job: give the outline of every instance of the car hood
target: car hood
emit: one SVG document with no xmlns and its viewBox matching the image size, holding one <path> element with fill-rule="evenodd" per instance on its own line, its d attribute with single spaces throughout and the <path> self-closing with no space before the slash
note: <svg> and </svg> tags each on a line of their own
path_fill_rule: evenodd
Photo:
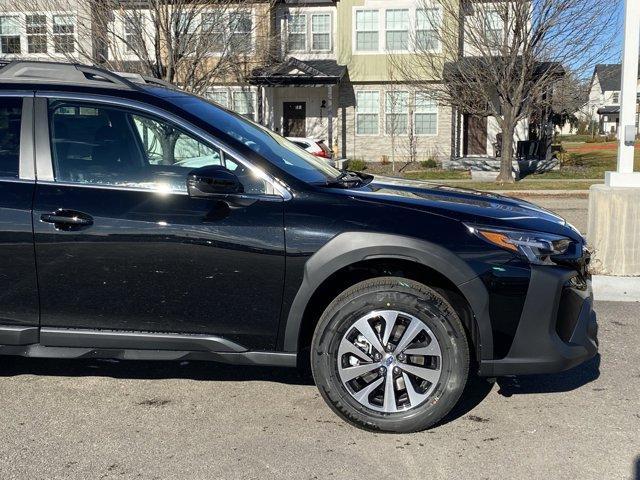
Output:
<svg viewBox="0 0 640 480">
<path fill-rule="evenodd" d="M 483 225 L 545 232 L 566 236 L 580 241 L 582 237 L 578 230 L 557 214 L 524 200 L 491 193 L 447 186 L 421 181 L 375 176 L 371 182 L 363 186 L 344 190 L 357 199 L 363 201 L 371 201 L 415 208 L 462 221 Z"/>
</svg>

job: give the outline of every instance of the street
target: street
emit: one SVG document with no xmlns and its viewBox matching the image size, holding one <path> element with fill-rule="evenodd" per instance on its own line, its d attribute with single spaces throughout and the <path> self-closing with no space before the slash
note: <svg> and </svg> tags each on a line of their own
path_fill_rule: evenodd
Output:
<svg viewBox="0 0 640 480">
<path fill-rule="evenodd" d="M 562 374 L 498 379 L 497 385 L 474 379 L 460 404 L 441 426 L 419 434 L 393 435 L 367 433 L 343 422 L 326 407 L 312 382 L 293 370 L 230 366 L 199 362 L 167 363 L 156 362 L 74 361 L 0 357 L 0 479 L 175 478 L 220 479 L 281 479 L 370 478 L 421 479 L 457 478 L 640 479 L 640 321 L 640 303 L 595 303 L 600 323 L 601 356 L 571 371 Z M 556 206 L 583 230 L 586 200 L 549 202 L 531 200 Z"/>
</svg>

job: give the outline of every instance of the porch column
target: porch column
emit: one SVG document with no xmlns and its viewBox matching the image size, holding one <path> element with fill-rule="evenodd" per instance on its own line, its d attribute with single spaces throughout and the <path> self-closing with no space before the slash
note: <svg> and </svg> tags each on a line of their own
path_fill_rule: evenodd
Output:
<svg viewBox="0 0 640 480">
<path fill-rule="evenodd" d="M 328 146 L 331 151 L 333 151 L 333 93 L 332 91 L 333 85 L 328 85 L 327 90 L 327 107 L 328 129 Z"/>
<path fill-rule="evenodd" d="M 260 84 L 257 87 L 257 119 L 259 124 L 264 125 L 265 125 L 264 118 L 263 92 L 263 88 Z"/>
</svg>

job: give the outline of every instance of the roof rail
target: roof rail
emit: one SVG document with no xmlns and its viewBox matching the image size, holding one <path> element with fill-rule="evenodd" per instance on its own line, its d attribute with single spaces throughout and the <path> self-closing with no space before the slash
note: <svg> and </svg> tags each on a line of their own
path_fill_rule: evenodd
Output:
<svg viewBox="0 0 640 480">
<path fill-rule="evenodd" d="M 48 82 L 78 85 L 99 86 L 108 86 L 133 90 L 140 90 L 140 87 L 130 80 L 107 70 L 97 67 L 74 63 L 43 62 L 37 61 L 21 61 L 17 60 L 9 63 L 0 69 L 0 81 L 39 82 Z"/>
</svg>

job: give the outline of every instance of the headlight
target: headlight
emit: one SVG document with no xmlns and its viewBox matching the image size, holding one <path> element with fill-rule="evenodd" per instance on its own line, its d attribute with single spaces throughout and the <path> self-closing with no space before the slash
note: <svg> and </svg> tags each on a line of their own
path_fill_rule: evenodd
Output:
<svg viewBox="0 0 640 480">
<path fill-rule="evenodd" d="M 494 245 L 524 256 L 533 264 L 546 265 L 553 264 L 552 256 L 565 254 L 573 241 L 565 237 L 546 233 L 487 228 L 478 226 L 471 226 L 467 225 L 469 231 L 484 240 Z"/>
</svg>

